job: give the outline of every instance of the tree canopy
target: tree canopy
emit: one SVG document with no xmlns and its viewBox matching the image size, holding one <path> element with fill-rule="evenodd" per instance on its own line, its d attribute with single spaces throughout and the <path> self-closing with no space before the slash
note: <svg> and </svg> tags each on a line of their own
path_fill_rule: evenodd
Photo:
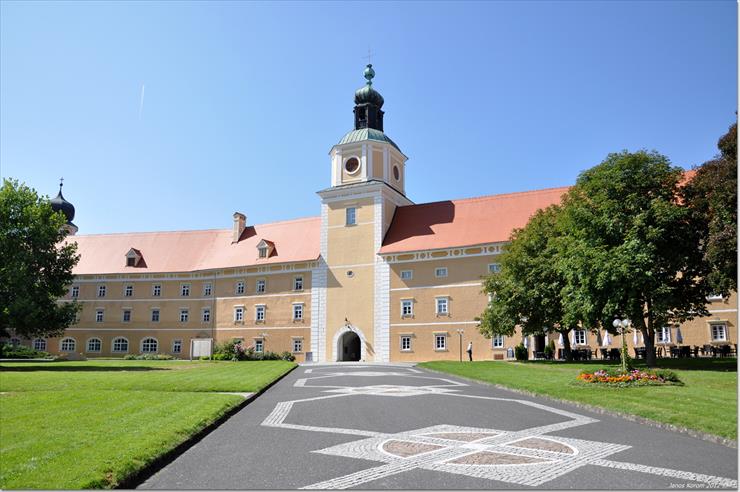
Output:
<svg viewBox="0 0 740 492">
<path fill-rule="evenodd" d="M 40 336 L 57 336 L 75 321 L 79 308 L 76 302 L 57 302 L 66 292 L 73 280 L 72 269 L 79 259 L 76 253 L 76 244 L 61 244 L 67 233 L 63 227 L 67 220 L 61 212 L 54 213 L 47 199 L 38 197 L 36 191 L 14 180 L 4 180 L 0 193 L 0 301 L 0 336 L 8 336 L 12 334 L 29 338 Z"/>
</svg>

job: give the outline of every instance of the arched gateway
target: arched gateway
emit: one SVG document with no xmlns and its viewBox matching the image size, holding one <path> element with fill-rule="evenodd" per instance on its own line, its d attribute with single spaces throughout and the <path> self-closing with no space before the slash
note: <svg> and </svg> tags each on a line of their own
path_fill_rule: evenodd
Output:
<svg viewBox="0 0 740 492">
<path fill-rule="evenodd" d="M 337 332 L 334 338 L 334 361 L 359 361 L 365 359 L 365 338 L 363 333 L 355 327 L 344 327 Z"/>
</svg>

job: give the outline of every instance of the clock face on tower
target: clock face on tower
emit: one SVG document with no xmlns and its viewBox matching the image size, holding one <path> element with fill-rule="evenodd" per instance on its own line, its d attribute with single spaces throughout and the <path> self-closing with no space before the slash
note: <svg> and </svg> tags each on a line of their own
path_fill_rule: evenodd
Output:
<svg viewBox="0 0 740 492">
<path fill-rule="evenodd" d="M 348 159 L 347 160 L 344 166 L 346 171 L 351 174 L 352 174 L 356 173 L 359 168 L 360 164 L 357 158 L 353 157 Z"/>
</svg>

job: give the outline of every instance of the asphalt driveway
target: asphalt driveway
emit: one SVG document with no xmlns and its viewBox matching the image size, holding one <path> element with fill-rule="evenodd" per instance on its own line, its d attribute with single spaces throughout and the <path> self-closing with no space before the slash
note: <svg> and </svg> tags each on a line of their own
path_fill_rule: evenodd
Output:
<svg viewBox="0 0 740 492">
<path fill-rule="evenodd" d="M 737 488 L 737 450 L 624 419 L 591 413 L 569 405 L 556 403 L 411 367 L 354 364 L 301 366 L 140 486 L 149 489 L 349 489 L 498 489 L 502 488 L 651 489 Z"/>
</svg>

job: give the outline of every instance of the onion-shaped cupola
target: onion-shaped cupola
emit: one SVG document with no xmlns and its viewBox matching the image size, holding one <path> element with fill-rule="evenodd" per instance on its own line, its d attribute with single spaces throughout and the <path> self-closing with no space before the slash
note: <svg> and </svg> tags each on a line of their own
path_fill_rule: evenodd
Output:
<svg viewBox="0 0 740 492">
<path fill-rule="evenodd" d="M 60 182 L 58 195 L 50 200 L 50 204 L 55 213 L 61 211 L 65 216 L 67 220 L 66 225 L 72 235 L 77 231 L 77 227 L 72 222 L 75 216 L 75 208 L 72 203 L 68 202 L 64 197 L 62 192 L 63 180 Z"/>
<path fill-rule="evenodd" d="M 367 128 L 383 131 L 383 117 L 384 113 L 381 109 L 384 103 L 383 96 L 372 87 L 372 79 L 376 76 L 371 64 L 368 64 L 364 71 L 364 76 L 367 81 L 366 85 L 356 91 L 354 99 L 355 105 L 354 111 L 355 119 L 355 130 Z"/>
</svg>

